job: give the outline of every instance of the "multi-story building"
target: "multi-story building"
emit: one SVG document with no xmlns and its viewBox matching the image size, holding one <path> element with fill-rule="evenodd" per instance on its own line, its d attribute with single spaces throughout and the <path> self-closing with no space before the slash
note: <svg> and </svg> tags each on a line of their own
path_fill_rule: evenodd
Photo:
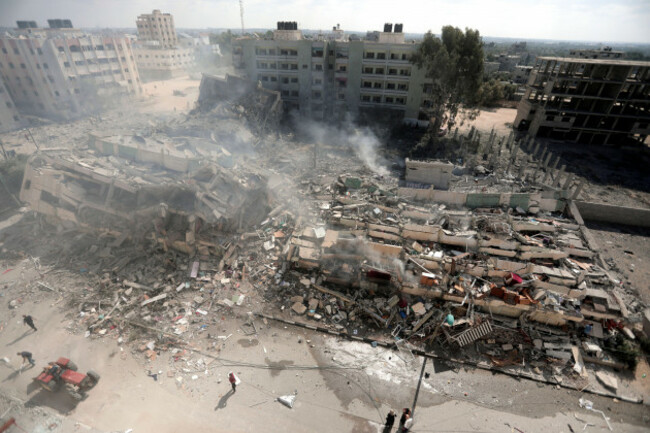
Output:
<svg viewBox="0 0 650 433">
<path fill-rule="evenodd" d="M 319 119 L 362 115 L 366 112 L 384 111 L 392 113 L 397 112 L 400 119 L 415 121 L 428 119 L 420 108 L 427 107 L 425 71 L 419 69 L 410 62 L 410 58 L 418 48 L 417 44 L 405 41 L 401 24 L 396 24 L 394 32 L 391 24 L 386 25 L 383 32 L 378 32 L 377 40 L 349 40 L 341 36 L 341 31 L 338 26 L 332 36 L 313 39 L 304 38 L 294 22 L 279 22 L 272 39 L 238 39 L 233 46 L 233 65 L 247 73 L 249 78 L 259 80 L 264 87 L 280 91 L 285 108 L 299 110 L 301 114 Z"/>
<path fill-rule="evenodd" d="M 186 74 L 188 69 L 195 67 L 195 50 L 194 46 L 181 45 L 177 34 L 175 30 L 173 16 L 168 13 L 162 13 L 158 9 L 149 14 L 139 15 L 136 22 L 138 34 L 138 39 L 134 46 L 134 53 L 140 74 L 144 80 L 156 80 L 167 79 Z"/>
<path fill-rule="evenodd" d="M 569 50 L 569 57 L 585 58 L 594 59 L 624 59 L 625 55 L 624 51 L 615 51 L 610 47 L 604 47 L 597 50 L 593 49 L 573 50 Z"/>
<path fill-rule="evenodd" d="M 106 104 L 110 104 L 117 97 L 125 95 L 140 95 L 142 90 L 129 39 L 125 37 L 85 35 L 78 30 L 69 28 L 57 28 L 41 29 L 31 27 L 16 30 L 15 34 L 0 36 L 0 74 L 19 112 L 60 119 L 70 119 L 101 110 Z"/>
<path fill-rule="evenodd" d="M 160 48 L 175 48 L 178 43 L 178 39 L 175 29 L 173 16 L 168 13 L 161 13 L 160 10 L 153 10 L 152 14 L 143 14 L 137 17 L 136 26 L 137 24 L 138 40 L 143 41 L 152 42 Z"/>
<path fill-rule="evenodd" d="M 514 126 L 522 130 L 527 130 L 530 135 L 581 143 L 592 144 L 626 145 L 643 143 L 650 132 L 650 62 L 599 59 L 539 57 L 531 72 L 524 97 L 519 104 Z"/>
<path fill-rule="evenodd" d="M 20 115 L 16 109 L 12 99 L 1 78 L 0 81 L 0 132 L 4 132 L 19 128 L 22 124 Z"/>
</svg>

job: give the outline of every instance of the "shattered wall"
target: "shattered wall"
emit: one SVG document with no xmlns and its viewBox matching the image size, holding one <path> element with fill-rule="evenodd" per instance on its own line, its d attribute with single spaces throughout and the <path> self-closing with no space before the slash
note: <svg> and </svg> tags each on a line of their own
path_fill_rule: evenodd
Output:
<svg viewBox="0 0 650 433">
<path fill-rule="evenodd" d="M 257 82 L 227 74 L 224 78 L 203 74 L 199 89 L 198 110 L 202 112 L 209 112 L 220 106 L 231 106 L 245 116 L 248 121 L 257 126 L 261 130 L 277 127 L 282 115 L 282 102 L 280 92 L 263 88 Z"/>
</svg>

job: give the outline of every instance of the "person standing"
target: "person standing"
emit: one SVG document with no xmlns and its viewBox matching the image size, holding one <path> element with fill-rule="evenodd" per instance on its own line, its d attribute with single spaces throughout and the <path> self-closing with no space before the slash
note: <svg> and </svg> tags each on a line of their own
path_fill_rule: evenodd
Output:
<svg viewBox="0 0 650 433">
<path fill-rule="evenodd" d="M 408 433 L 410 430 L 413 424 L 413 420 L 410 415 L 411 414 L 406 414 L 406 419 L 403 427 L 400 433 Z"/>
<path fill-rule="evenodd" d="M 30 327 L 35 331 L 37 331 L 37 329 L 34 324 L 34 321 L 31 315 L 23 315 L 23 323 L 29 326 Z"/>
<path fill-rule="evenodd" d="M 25 351 L 21 351 L 23 352 L 18 352 L 17 354 L 22 357 L 23 361 L 21 367 L 21 369 L 24 365 L 27 360 L 33 367 L 35 365 L 35 361 L 33 360 L 31 352 Z"/>
<path fill-rule="evenodd" d="M 398 428 L 398 432 L 401 433 L 403 430 L 404 425 L 407 419 L 407 417 L 408 415 L 409 417 L 411 412 L 409 408 L 404 408 L 403 411 L 402 415 L 400 419 L 399 427 Z"/>
<path fill-rule="evenodd" d="M 229 372 L 229 381 L 231 384 L 233 393 L 235 393 L 237 384 L 240 382 L 237 376 L 236 376 L 233 371 Z"/>
<path fill-rule="evenodd" d="M 389 433 L 392 429 L 396 416 L 395 412 L 392 410 L 390 410 L 386 417 L 385 427 L 384 428 L 383 433 Z"/>
</svg>

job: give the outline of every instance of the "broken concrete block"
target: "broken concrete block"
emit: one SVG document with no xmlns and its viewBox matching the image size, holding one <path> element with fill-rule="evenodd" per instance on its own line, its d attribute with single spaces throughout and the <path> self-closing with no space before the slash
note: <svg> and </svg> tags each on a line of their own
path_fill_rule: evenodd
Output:
<svg viewBox="0 0 650 433">
<path fill-rule="evenodd" d="M 295 303 L 298 302 L 302 303 L 304 300 L 305 299 L 301 296 L 294 296 L 290 298 L 290 301 Z"/>
<path fill-rule="evenodd" d="M 295 302 L 291 307 L 293 311 L 300 315 L 302 315 L 306 312 L 307 308 L 302 302 Z"/>
<path fill-rule="evenodd" d="M 604 385 L 609 388 L 615 391 L 616 391 L 618 387 L 617 378 L 612 375 L 606 372 L 602 371 L 597 371 L 596 374 L 597 379 Z"/>
<path fill-rule="evenodd" d="M 502 349 L 505 351 L 510 351 L 514 349 L 513 345 L 508 343 L 509 344 L 504 344 L 502 345 Z"/>
<path fill-rule="evenodd" d="M 314 311 L 318 308 L 319 302 L 319 300 L 314 298 L 313 298 L 309 300 L 308 304 L 309 310 L 314 310 Z"/>
</svg>

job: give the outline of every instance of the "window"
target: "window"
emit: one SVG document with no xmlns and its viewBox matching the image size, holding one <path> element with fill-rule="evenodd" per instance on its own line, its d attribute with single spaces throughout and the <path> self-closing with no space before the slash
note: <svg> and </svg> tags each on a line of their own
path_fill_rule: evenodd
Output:
<svg viewBox="0 0 650 433">
<path fill-rule="evenodd" d="M 365 67 L 363 70 L 363 73 L 366 74 L 372 74 L 373 72 L 373 68 L 369 67 Z"/>
<path fill-rule="evenodd" d="M 23 63 L 21 63 L 21 69 L 26 69 L 26 65 Z"/>
<path fill-rule="evenodd" d="M 30 54 L 33 55 L 36 53 L 34 51 L 31 47 L 30 49 Z"/>
<path fill-rule="evenodd" d="M 14 54 L 18 55 L 19 54 L 19 50 L 17 48 L 13 48 L 13 50 Z"/>
<path fill-rule="evenodd" d="M 269 78 L 267 76 L 263 76 L 262 79 L 262 81 L 268 81 Z"/>
<path fill-rule="evenodd" d="M 317 71 L 322 71 L 323 69 L 323 65 L 321 64 L 315 64 L 314 66 L 314 70 Z"/>
<path fill-rule="evenodd" d="M 386 97 L 385 100 L 386 103 L 391 104 L 395 101 L 394 100 L 392 97 Z"/>
<path fill-rule="evenodd" d="M 318 99 L 319 99 L 323 96 L 322 95 L 320 91 L 315 91 L 314 93 L 313 91 L 312 97 Z"/>
<path fill-rule="evenodd" d="M 47 63 L 43 63 L 43 68 L 45 69 L 49 69 L 49 67 Z"/>
<path fill-rule="evenodd" d="M 282 83 L 285 84 L 289 84 L 289 78 L 285 77 L 282 78 Z"/>
<path fill-rule="evenodd" d="M 340 65 L 338 70 L 336 71 L 339 72 L 346 72 L 347 69 L 345 65 Z"/>
<path fill-rule="evenodd" d="M 381 103 L 381 96 L 375 96 L 372 98 L 372 102 L 377 103 Z"/>
<path fill-rule="evenodd" d="M 55 96 L 57 97 L 61 96 L 60 95 L 58 91 L 54 91 Z"/>
<path fill-rule="evenodd" d="M 11 102 L 6 102 L 6 106 L 9 108 L 12 108 L 12 106 Z"/>
<path fill-rule="evenodd" d="M 291 66 L 291 70 L 296 70 L 298 69 L 298 65 L 296 64 L 292 64 Z"/>
<path fill-rule="evenodd" d="M 291 96 L 296 97 L 300 96 L 299 95 L 299 92 L 295 90 L 294 90 L 290 92 Z"/>
<path fill-rule="evenodd" d="M 370 96 L 366 95 L 362 95 L 361 98 L 362 102 L 370 102 Z"/>
<path fill-rule="evenodd" d="M 397 90 L 404 91 L 408 91 L 408 85 L 406 84 L 399 84 L 397 88 L 399 89 Z"/>
<path fill-rule="evenodd" d="M 375 74 L 382 75 L 384 75 L 384 69 L 382 68 L 376 68 L 375 70 Z"/>
<path fill-rule="evenodd" d="M 377 53 L 377 54 L 376 58 L 379 59 L 386 59 L 386 53 Z"/>
<path fill-rule="evenodd" d="M 397 75 L 397 70 L 395 69 L 389 69 L 388 72 L 389 75 Z"/>
<path fill-rule="evenodd" d="M 270 79 L 271 82 L 277 82 L 277 77 L 273 76 L 271 76 Z"/>
<path fill-rule="evenodd" d="M 298 78 L 294 77 L 292 78 L 291 79 L 291 83 L 298 83 Z"/>
<path fill-rule="evenodd" d="M 11 62 L 9 62 L 9 65 L 11 69 L 14 69 L 15 68 L 13 63 Z"/>
<path fill-rule="evenodd" d="M 372 83 L 368 81 L 364 81 L 362 85 L 362 87 L 366 88 L 370 88 L 372 87 Z"/>
<path fill-rule="evenodd" d="M 65 61 L 67 62 L 64 62 L 64 67 L 69 68 L 71 66 L 69 62 Z"/>
<path fill-rule="evenodd" d="M 3 47 L 2 50 L 3 53 L 6 54 L 8 53 L 6 49 L 6 48 Z"/>
<path fill-rule="evenodd" d="M 373 84 L 373 88 L 377 89 L 381 89 L 383 87 L 381 82 L 376 82 Z"/>
<path fill-rule="evenodd" d="M 375 54 L 370 52 L 367 52 L 364 57 L 367 59 L 373 59 L 375 58 Z"/>
<path fill-rule="evenodd" d="M 76 62 L 75 60 L 75 65 L 80 66 L 81 66 L 85 63 L 84 62 L 83 60 L 77 60 Z"/>
<path fill-rule="evenodd" d="M 394 83 L 390 83 L 390 82 L 386 84 L 386 89 L 390 90 L 394 90 L 396 88 L 396 84 Z"/>
<path fill-rule="evenodd" d="M 318 78 L 314 79 L 314 84 L 317 85 L 318 85 L 322 84 L 322 80 L 323 79 Z"/>
</svg>

